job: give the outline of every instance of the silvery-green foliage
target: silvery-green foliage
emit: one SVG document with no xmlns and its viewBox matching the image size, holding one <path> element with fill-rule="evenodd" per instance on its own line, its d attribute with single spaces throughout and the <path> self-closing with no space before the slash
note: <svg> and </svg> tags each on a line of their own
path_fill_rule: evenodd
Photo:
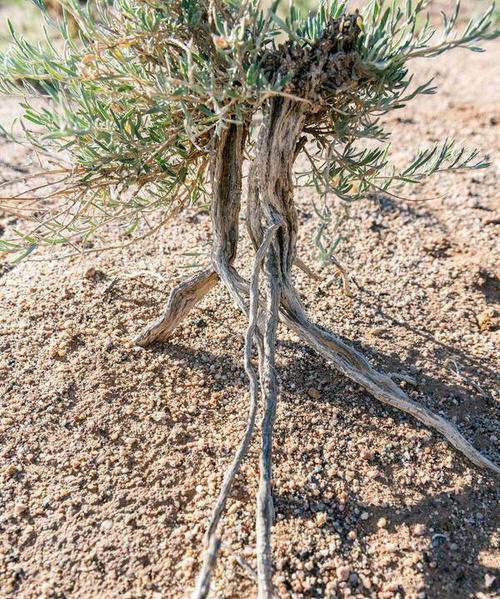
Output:
<svg viewBox="0 0 500 599">
<path fill-rule="evenodd" d="M 350 8 L 341 0 L 322 0 L 316 10 L 308 14 L 292 5 L 284 10 L 279 1 L 264 9 L 259 0 L 132 0 L 96 1 L 82 6 L 78 0 L 61 0 L 66 17 L 56 22 L 46 13 L 47 32 L 42 42 L 30 43 L 11 28 L 12 45 L 0 58 L 0 92 L 23 96 L 22 137 L 3 130 L 3 135 L 29 145 L 42 157 L 47 155 L 60 161 L 42 194 L 31 191 L 14 199 L 35 201 L 36 210 L 22 212 L 32 221 L 31 231 L 20 233 L 17 240 L 0 240 L 0 250 L 26 253 L 43 244 L 88 242 L 104 234 L 109 224 L 118 222 L 126 236 L 153 231 L 184 207 L 210 198 L 206 187 L 210 160 L 219 131 L 230 122 L 242 123 L 249 129 L 248 153 L 255 142 L 256 115 L 261 114 L 271 96 L 289 93 L 287 74 L 271 78 L 266 70 L 268 56 L 278 53 L 285 40 L 302 48 L 312 48 L 332 21 L 342 19 Z M 331 194 L 347 206 L 373 189 L 388 192 L 400 183 L 415 183 L 432 174 L 445 170 L 486 166 L 476 152 L 456 147 L 452 141 L 416 152 L 414 160 L 400 172 L 390 165 L 389 132 L 384 127 L 382 116 L 421 95 L 434 93 L 433 81 L 414 87 L 410 71 L 411 60 L 418 57 L 433 57 L 457 46 L 479 51 L 478 42 L 498 35 L 492 28 L 493 7 L 464 26 L 459 25 L 459 4 L 451 17 L 443 16 L 443 27 L 437 32 L 425 15 L 426 0 L 391 1 L 371 0 L 357 17 L 356 80 L 350 92 L 334 94 L 322 107 L 321 120 L 307 127 L 308 144 L 303 149 L 311 165 L 299 174 L 298 183 L 315 185 L 323 199 Z M 324 224 L 332 217 L 326 202 L 316 209 Z M 43 0 L 33 0 L 44 11 Z M 74 35 L 76 20 L 79 36 Z M 12 211 L 12 202 L 4 202 Z"/>
</svg>

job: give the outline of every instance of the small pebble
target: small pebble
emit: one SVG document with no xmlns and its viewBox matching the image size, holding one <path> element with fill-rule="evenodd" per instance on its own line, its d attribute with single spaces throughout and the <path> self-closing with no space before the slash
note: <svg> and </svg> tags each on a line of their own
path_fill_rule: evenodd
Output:
<svg viewBox="0 0 500 599">
<path fill-rule="evenodd" d="M 373 451 L 368 449 L 364 449 L 363 451 L 362 449 L 360 456 L 363 460 L 370 461 L 374 459 L 374 453 Z"/>
<path fill-rule="evenodd" d="M 113 524 L 114 523 L 110 520 L 104 520 L 101 524 L 101 529 L 104 530 L 109 530 L 112 528 Z"/>
<path fill-rule="evenodd" d="M 377 521 L 377 527 L 380 528 L 385 528 L 387 524 L 387 522 L 386 518 L 382 517 Z"/>
<path fill-rule="evenodd" d="M 447 539 L 445 535 L 441 534 L 437 533 L 439 534 L 434 534 L 432 537 L 431 543 L 433 548 L 437 548 L 445 543 Z"/>
<path fill-rule="evenodd" d="M 14 506 L 14 514 L 17 516 L 19 516 L 23 514 L 27 511 L 28 507 L 24 504 L 23 503 L 19 503 Z"/>
<path fill-rule="evenodd" d="M 485 332 L 485 331 L 494 330 L 495 324 L 494 311 L 490 309 L 491 310 L 486 310 L 482 312 L 476 316 L 478 324 L 480 331 Z"/>
<path fill-rule="evenodd" d="M 486 589 L 489 589 L 494 588 L 495 585 L 497 580 L 495 576 L 488 574 L 486 574 L 484 580 L 484 585 Z"/>
<path fill-rule="evenodd" d="M 348 580 L 351 573 L 350 568 L 347 566 L 339 566 L 336 571 L 338 579 L 342 581 L 346 581 Z"/>
<path fill-rule="evenodd" d="M 307 392 L 310 397 L 317 400 L 321 398 L 321 394 L 318 389 L 313 388 L 309 388 Z"/>
<path fill-rule="evenodd" d="M 425 524 L 418 524 L 414 526 L 413 531 L 414 536 L 422 536 L 426 534 L 427 530 L 427 528 Z"/>
<path fill-rule="evenodd" d="M 322 512 L 321 512 L 317 514 L 316 518 L 316 522 L 318 527 L 321 527 L 325 525 L 327 521 L 327 517 L 326 513 Z"/>
<path fill-rule="evenodd" d="M 164 412 L 159 411 L 151 414 L 151 417 L 155 422 L 159 423 L 163 423 L 167 421 L 167 414 Z"/>
<path fill-rule="evenodd" d="M 12 478 L 17 472 L 18 471 L 17 467 L 13 464 L 9 464 L 4 468 L 3 473 L 3 474 L 6 480 L 7 479 Z"/>
<path fill-rule="evenodd" d="M 360 516 L 361 520 L 365 521 L 368 520 L 369 516 L 368 512 L 364 511 L 366 512 L 362 512 Z"/>
</svg>

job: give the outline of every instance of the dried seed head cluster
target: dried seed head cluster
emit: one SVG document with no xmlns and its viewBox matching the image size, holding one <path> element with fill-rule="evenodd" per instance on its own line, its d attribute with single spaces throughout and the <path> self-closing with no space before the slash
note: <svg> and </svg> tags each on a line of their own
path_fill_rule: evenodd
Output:
<svg viewBox="0 0 500 599">
<path fill-rule="evenodd" d="M 328 111 L 332 106 L 336 96 L 354 91 L 358 85 L 363 84 L 355 70 L 358 62 L 357 43 L 361 32 L 362 20 L 358 12 L 351 15 L 344 15 L 331 21 L 325 28 L 318 39 L 311 44 L 303 45 L 294 40 L 289 40 L 274 52 L 266 54 L 263 65 L 266 76 L 270 81 L 284 79 L 288 81 L 284 86 L 284 91 L 311 102 L 314 111 Z"/>
</svg>

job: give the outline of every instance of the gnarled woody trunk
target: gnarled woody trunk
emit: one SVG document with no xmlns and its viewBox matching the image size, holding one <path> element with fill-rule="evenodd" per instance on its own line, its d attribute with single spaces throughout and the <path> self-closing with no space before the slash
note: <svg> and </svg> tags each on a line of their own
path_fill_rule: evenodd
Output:
<svg viewBox="0 0 500 599">
<path fill-rule="evenodd" d="M 201 299 L 212 290 L 217 283 L 221 272 L 228 272 L 230 267 L 236 256 L 239 234 L 239 216 L 241 205 L 243 150 L 246 139 L 247 131 L 243 125 L 230 124 L 220 135 L 217 141 L 215 156 L 211 164 L 212 186 L 212 204 L 213 242 L 212 265 L 198 272 L 172 289 L 166 307 L 159 319 L 146 328 L 134 339 L 134 343 L 141 346 L 147 346 L 154 342 L 167 340 L 175 329 Z"/>
<path fill-rule="evenodd" d="M 296 256 L 296 245 L 298 225 L 296 208 L 294 204 L 293 167 L 296 156 L 296 150 L 304 127 L 307 114 L 305 104 L 288 98 L 275 98 L 270 101 L 269 109 L 258 139 L 257 152 L 250 171 L 247 211 L 247 226 L 254 247 L 258 248 L 262 240 L 264 232 L 274 220 L 281 219 L 283 226 L 276 236 L 280 255 L 278 259 L 282 277 L 288 275 Z"/>
<path fill-rule="evenodd" d="M 261 370 L 261 386 L 263 406 L 259 487 L 257 499 L 257 515 L 256 520 L 258 595 L 259 599 L 266 599 L 272 595 L 271 540 L 270 536 L 273 513 L 271 482 L 272 476 L 272 435 L 276 409 L 277 387 L 275 369 L 275 348 L 278 313 L 282 292 L 287 283 L 296 254 L 297 226 L 297 215 L 293 199 L 293 186 L 292 171 L 298 140 L 304 125 L 306 116 L 303 104 L 286 98 L 276 98 L 270 101 L 267 115 L 259 136 L 257 153 L 250 174 L 247 214 L 247 223 L 249 234 L 256 249 L 262 246 L 266 233 L 276 226 L 276 232 L 264 262 L 266 281 L 266 318 L 263 333 L 264 339 L 263 366 Z"/>
</svg>

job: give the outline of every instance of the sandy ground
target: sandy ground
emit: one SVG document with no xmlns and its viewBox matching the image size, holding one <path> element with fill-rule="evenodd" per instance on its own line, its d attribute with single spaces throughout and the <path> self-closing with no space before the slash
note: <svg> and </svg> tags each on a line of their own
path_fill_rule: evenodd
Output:
<svg viewBox="0 0 500 599">
<path fill-rule="evenodd" d="M 156 238 L 126 250 L 78 259 L 20 263 L 15 269 L 0 261 L 0 597 L 72 599 L 186 598 L 199 564 L 202 535 L 224 470 L 244 428 L 248 397 L 241 359 L 245 324 L 221 287 L 204 301 L 170 342 L 145 350 L 132 347 L 129 339 L 160 311 L 172 282 L 186 276 L 184 251 L 205 248 L 211 227 L 205 211 L 192 211 Z M 277 519 L 274 529 L 275 581 L 280 598 L 346 597 L 455 599 L 497 597 L 499 576 L 498 485 L 472 467 L 435 434 L 397 412 L 385 407 L 326 366 L 323 361 L 282 327 L 279 346 L 280 397 L 277 417 L 274 485 Z M 320 285 L 297 274 L 298 288 L 311 315 L 363 350 L 378 367 L 414 380 L 402 383 L 412 397 L 453 420 L 471 442 L 498 463 L 500 432 L 498 415 L 499 257 L 498 148 L 500 43 L 491 43 L 485 55 L 458 52 L 432 63 L 415 63 L 419 77 L 435 73 L 441 92 L 390 118 L 397 160 L 403 160 L 417 144 L 445 138 L 448 133 L 488 153 L 493 164 L 489 170 L 437 178 L 423 189 L 410 191 L 410 201 L 371 198 L 355 207 L 337 256 L 355 278 L 353 299 L 344 296 L 334 267 L 324 268 Z M 237 481 L 224 530 L 225 546 L 215 578 L 213 597 L 243 599 L 254 595 L 253 583 L 234 559 L 237 555 L 254 564 L 254 497 L 257 475 L 256 443 Z M 0 181 L 17 177 L 27 160 L 23 150 L 4 144 L 0 146 Z M 303 257 L 313 265 L 313 221 L 307 191 L 300 191 Z M 14 113 L 15 102 L 3 100 L 0 106 L 2 123 Z M 5 216 L 0 219 L 0 235 L 17 223 Z M 416 202 L 440 194 L 439 200 Z"/>
</svg>

